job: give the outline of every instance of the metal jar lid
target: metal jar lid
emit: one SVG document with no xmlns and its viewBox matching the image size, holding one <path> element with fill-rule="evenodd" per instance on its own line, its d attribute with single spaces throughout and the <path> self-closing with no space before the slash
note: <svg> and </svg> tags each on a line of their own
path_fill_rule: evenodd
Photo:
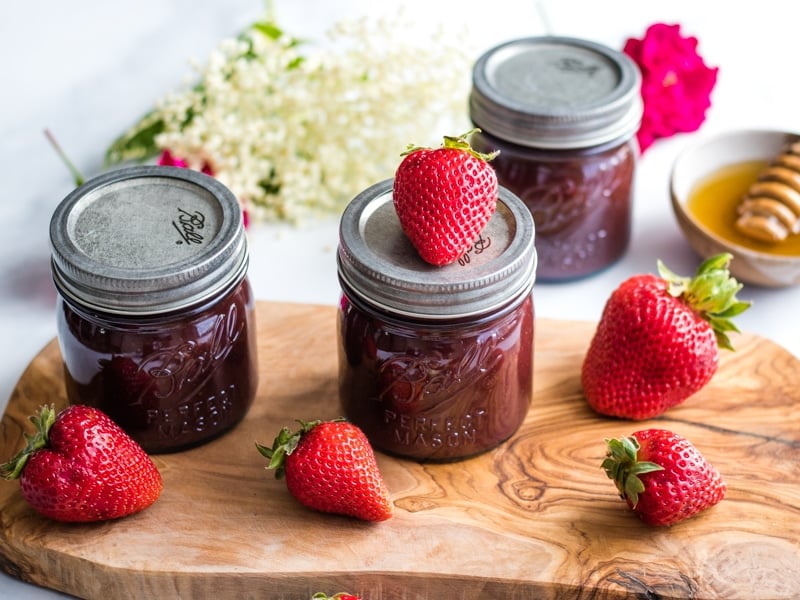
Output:
<svg viewBox="0 0 800 600">
<path fill-rule="evenodd" d="M 600 145 L 618 139 L 627 139 L 634 135 L 640 124 L 643 109 L 640 90 L 641 76 L 638 67 L 628 56 L 597 43 L 573 38 L 548 36 L 517 39 L 494 47 L 480 57 L 473 67 L 473 84 L 470 100 L 471 117 L 476 126 L 501 139 L 524 146 L 548 149 L 576 149 Z"/>
<path fill-rule="evenodd" d="M 218 180 L 193 170 L 160 166 L 140 166 L 111 171 L 90 180 L 67 196 L 56 208 L 50 223 L 53 279 L 61 294 L 86 307 L 113 314 L 130 315 L 158 314 L 182 309 L 210 299 L 244 277 L 249 259 L 241 209 L 235 196 Z"/>
<path fill-rule="evenodd" d="M 531 290 L 535 279 L 536 255 L 534 244 L 534 223 L 530 212 L 518 197 L 501 185 L 496 211 L 469 251 L 459 261 L 443 266 L 433 266 L 421 258 L 402 229 L 392 199 L 393 179 L 374 184 L 354 198 L 343 212 L 340 223 L 340 242 L 337 256 L 339 277 L 346 288 L 368 304 L 396 315 L 425 319 L 455 318 L 490 313 Z"/>
</svg>

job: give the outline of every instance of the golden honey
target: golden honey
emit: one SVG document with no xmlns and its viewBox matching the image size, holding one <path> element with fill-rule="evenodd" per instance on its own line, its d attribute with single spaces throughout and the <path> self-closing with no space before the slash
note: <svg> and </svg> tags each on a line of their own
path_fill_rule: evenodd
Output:
<svg viewBox="0 0 800 600">
<path fill-rule="evenodd" d="M 754 240 L 738 231 L 735 225 L 738 205 L 742 197 L 768 163 L 756 160 L 732 164 L 717 171 L 698 183 L 691 192 L 687 202 L 687 209 L 699 224 L 717 236 L 741 246 L 757 251 L 774 255 L 795 256 L 800 255 L 800 235 L 791 235 L 784 241 L 772 244 Z"/>
</svg>

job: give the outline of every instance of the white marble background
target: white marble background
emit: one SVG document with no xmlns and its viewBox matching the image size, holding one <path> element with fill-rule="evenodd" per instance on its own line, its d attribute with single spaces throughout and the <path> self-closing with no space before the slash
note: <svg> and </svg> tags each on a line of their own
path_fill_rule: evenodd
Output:
<svg viewBox="0 0 800 600">
<path fill-rule="evenodd" d="M 179 85 L 190 72 L 190 60 L 202 61 L 221 38 L 231 36 L 264 13 L 264 0 L 135 0 L 102 0 L 0 2 L 0 228 L 0 412 L 4 409 L 16 381 L 32 357 L 54 336 L 54 292 L 49 275 L 48 221 L 55 206 L 72 188 L 72 179 L 44 138 L 43 128 L 51 128 L 84 175 L 98 174 L 107 145 L 153 105 L 154 100 Z M 706 62 L 721 68 L 708 119 L 699 134 L 683 135 L 656 143 L 642 160 L 635 190 L 634 230 L 631 250 L 621 262 L 596 277 L 569 284 L 537 284 L 535 299 L 539 317 L 596 320 L 609 293 L 624 278 L 636 272 L 652 271 L 659 257 L 679 272 L 692 273 L 698 261 L 683 239 L 669 207 L 667 182 L 670 168 L 678 152 L 700 135 L 742 127 L 764 127 L 800 131 L 796 22 L 800 12 L 795 3 L 775 0 L 746 3 L 717 0 L 656 2 L 637 0 L 549 0 L 533 1 L 416 0 L 403 2 L 304 0 L 274 0 L 275 11 L 283 27 L 299 36 L 320 39 L 331 24 L 343 16 L 393 11 L 404 3 L 412 16 L 461 24 L 468 22 L 488 46 L 519 36 L 552 33 L 589 38 L 619 49 L 627 36 L 640 36 L 651 22 L 682 23 L 684 33 L 697 35 Z M 251 227 L 251 277 L 258 299 L 335 304 L 338 292 L 334 260 L 337 220 L 333 218 L 294 229 L 283 226 Z M 800 357 L 800 288 L 776 290 L 749 288 L 740 295 L 755 303 L 738 321 L 742 329 L 768 337 Z M 60 595 L 0 574 L 0 598 L 43 599 Z"/>
</svg>

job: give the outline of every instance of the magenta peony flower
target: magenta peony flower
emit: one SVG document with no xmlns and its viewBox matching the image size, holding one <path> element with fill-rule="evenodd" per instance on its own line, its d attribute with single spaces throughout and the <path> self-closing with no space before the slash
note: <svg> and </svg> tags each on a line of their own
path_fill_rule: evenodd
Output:
<svg viewBox="0 0 800 600">
<path fill-rule="evenodd" d="M 173 166 L 183 168 L 188 168 L 188 163 L 184 160 L 173 156 L 169 150 L 164 150 L 161 154 L 158 159 L 157 164 L 163 166 Z"/>
<path fill-rule="evenodd" d="M 642 121 L 637 137 L 642 153 L 658 138 L 668 137 L 676 133 L 697 131 L 705 119 L 706 110 L 710 107 L 710 95 L 716 83 L 718 68 L 709 68 L 696 50 L 698 42 L 696 37 L 682 37 L 679 25 L 656 23 L 647 28 L 643 39 L 629 38 L 622 49 L 639 66 L 642 76 L 641 90 L 644 107 Z"/>
<path fill-rule="evenodd" d="M 168 166 L 172 166 L 182 168 L 190 168 L 187 161 L 174 155 L 168 150 L 163 150 L 157 161 L 157 165 Z M 213 168 L 206 162 L 204 162 L 200 170 L 205 174 L 210 176 L 214 176 Z"/>
</svg>

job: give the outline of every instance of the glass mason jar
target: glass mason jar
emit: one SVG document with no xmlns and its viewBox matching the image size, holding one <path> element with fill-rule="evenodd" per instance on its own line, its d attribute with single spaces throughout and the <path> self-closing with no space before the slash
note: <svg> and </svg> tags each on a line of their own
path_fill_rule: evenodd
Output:
<svg viewBox="0 0 800 600">
<path fill-rule="evenodd" d="M 374 447 L 394 455 L 424 461 L 450 461 L 488 451 L 510 437 L 524 421 L 532 398 L 534 317 L 532 292 L 536 269 L 533 218 L 520 200 L 509 191 L 501 187 L 495 214 L 467 252 L 456 262 L 439 268 L 423 262 L 402 230 L 392 202 L 392 179 L 369 187 L 350 203 L 341 217 L 338 273 L 342 288 L 338 317 L 339 393 L 345 416 L 363 430 Z"/>
<path fill-rule="evenodd" d="M 59 344 L 64 362 L 68 401 L 94 406 L 106 412 L 149 453 L 173 452 L 202 444 L 230 429 L 245 416 L 255 397 L 258 379 L 254 297 L 247 277 L 248 251 L 241 210 L 234 195 L 215 179 L 188 169 L 150 166 L 119 169 L 94 178 L 72 192 L 57 207 L 51 220 L 52 274 L 59 296 L 57 323 Z"/>
<path fill-rule="evenodd" d="M 492 162 L 500 183 L 518 195 L 532 212 L 536 225 L 538 261 L 537 278 L 541 281 L 566 281 L 591 275 L 611 265 L 625 254 L 630 240 L 633 186 L 639 151 L 635 136 L 642 118 L 641 79 L 636 63 L 623 54 L 591 41 L 560 37 L 534 37 L 509 41 L 487 51 L 474 65 L 470 112 L 472 121 L 481 131 L 473 136 L 472 146 L 482 152 L 501 151 Z"/>
</svg>

